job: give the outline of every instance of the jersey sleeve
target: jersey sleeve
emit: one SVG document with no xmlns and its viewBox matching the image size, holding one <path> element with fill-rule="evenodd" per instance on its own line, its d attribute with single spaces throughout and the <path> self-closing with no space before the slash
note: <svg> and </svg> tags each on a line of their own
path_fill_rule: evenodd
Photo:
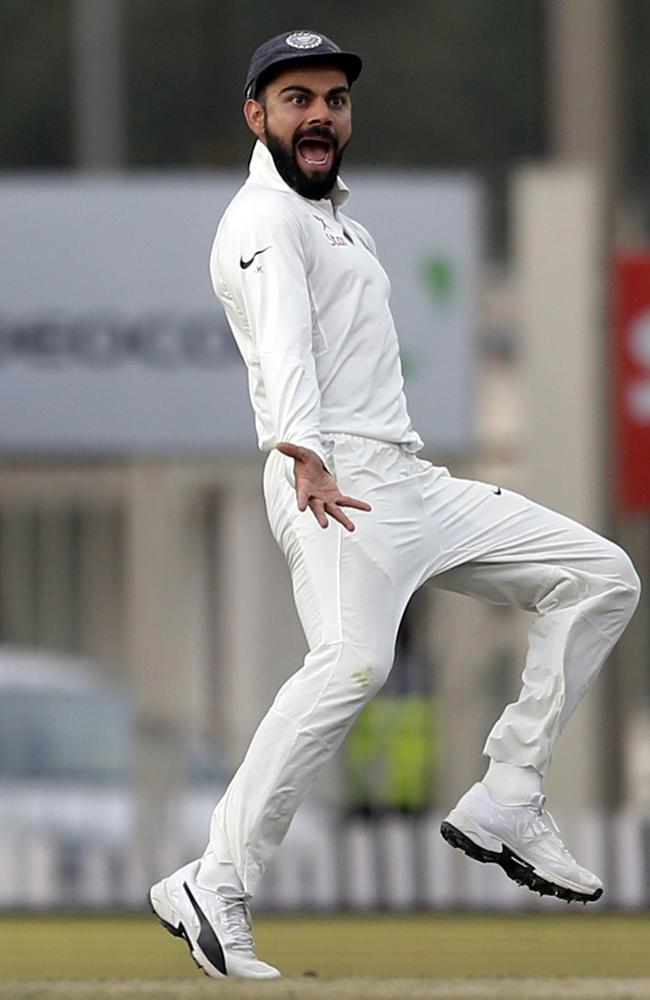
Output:
<svg viewBox="0 0 650 1000">
<path fill-rule="evenodd" d="M 326 463 L 320 432 L 320 396 L 312 347 L 312 310 L 307 278 L 309 263 L 300 224 L 292 214 L 257 205 L 259 209 L 254 215 L 250 211 L 240 218 L 232 236 L 227 242 L 227 251 L 231 258 L 228 269 L 244 310 L 252 342 L 258 360 L 276 442 L 285 441 L 313 450 Z"/>
</svg>

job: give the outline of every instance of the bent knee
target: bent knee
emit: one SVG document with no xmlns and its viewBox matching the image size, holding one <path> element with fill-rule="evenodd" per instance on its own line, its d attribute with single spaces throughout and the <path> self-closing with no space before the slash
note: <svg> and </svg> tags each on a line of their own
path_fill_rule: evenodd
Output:
<svg viewBox="0 0 650 1000">
<path fill-rule="evenodd" d="M 637 606 L 641 590 L 640 580 L 629 555 L 615 543 L 602 539 L 602 548 L 599 559 L 587 570 L 569 565 L 559 566 L 541 600 L 537 605 L 537 611 L 546 612 L 581 604 L 595 599 L 606 604 L 621 617 L 629 618 Z"/>
<path fill-rule="evenodd" d="M 638 574 L 628 554 L 618 545 L 612 543 L 612 549 L 613 569 L 617 586 L 622 589 L 625 594 L 626 603 L 630 604 L 632 612 L 636 607 L 641 593 L 641 582 Z"/>
</svg>

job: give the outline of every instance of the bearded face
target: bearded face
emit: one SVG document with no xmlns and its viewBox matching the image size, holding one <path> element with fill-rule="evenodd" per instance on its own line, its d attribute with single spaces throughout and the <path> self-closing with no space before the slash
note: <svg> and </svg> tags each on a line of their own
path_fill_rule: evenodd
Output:
<svg viewBox="0 0 650 1000">
<path fill-rule="evenodd" d="M 244 111 L 250 128 L 267 146 L 280 176 L 296 193 L 313 200 L 319 200 L 328 196 L 336 182 L 343 153 L 351 136 L 351 105 L 349 83 L 343 70 L 330 62 L 315 63 L 293 65 L 279 73 L 263 86 L 258 98 L 247 100 Z"/>
<path fill-rule="evenodd" d="M 318 125 L 297 129 L 288 143 L 270 129 L 267 115 L 265 115 L 265 126 L 267 145 L 279 174 L 288 185 L 303 197 L 314 200 L 319 200 L 327 196 L 334 186 L 338 175 L 345 146 L 340 147 L 337 135 L 330 127 Z"/>
</svg>

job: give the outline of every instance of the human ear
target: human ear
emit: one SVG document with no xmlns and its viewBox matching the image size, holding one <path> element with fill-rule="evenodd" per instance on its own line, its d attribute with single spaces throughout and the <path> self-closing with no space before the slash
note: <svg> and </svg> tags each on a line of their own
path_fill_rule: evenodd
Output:
<svg viewBox="0 0 650 1000">
<path fill-rule="evenodd" d="M 265 136 L 265 124 L 264 126 L 265 112 L 263 106 L 256 100 L 251 98 L 246 100 L 243 109 L 243 113 L 247 124 L 250 130 L 255 134 L 258 139 L 264 140 Z"/>
</svg>

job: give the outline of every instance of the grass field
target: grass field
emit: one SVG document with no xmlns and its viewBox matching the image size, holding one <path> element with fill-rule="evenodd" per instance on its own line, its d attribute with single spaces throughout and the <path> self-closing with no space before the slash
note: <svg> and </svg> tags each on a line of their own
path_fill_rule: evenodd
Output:
<svg viewBox="0 0 650 1000">
<path fill-rule="evenodd" d="M 184 943 L 173 939 L 149 917 L 0 917 L 0 1000 L 48 1000 L 95 1000 L 149 997 L 159 1000 L 199 1000 L 216 996 L 221 1000 L 465 1000 L 650 1000 L 650 916 L 591 915 L 582 912 L 564 915 L 450 915 L 260 917 L 254 922 L 259 955 L 280 967 L 287 979 L 263 984 L 207 981 L 193 966 Z"/>
</svg>

